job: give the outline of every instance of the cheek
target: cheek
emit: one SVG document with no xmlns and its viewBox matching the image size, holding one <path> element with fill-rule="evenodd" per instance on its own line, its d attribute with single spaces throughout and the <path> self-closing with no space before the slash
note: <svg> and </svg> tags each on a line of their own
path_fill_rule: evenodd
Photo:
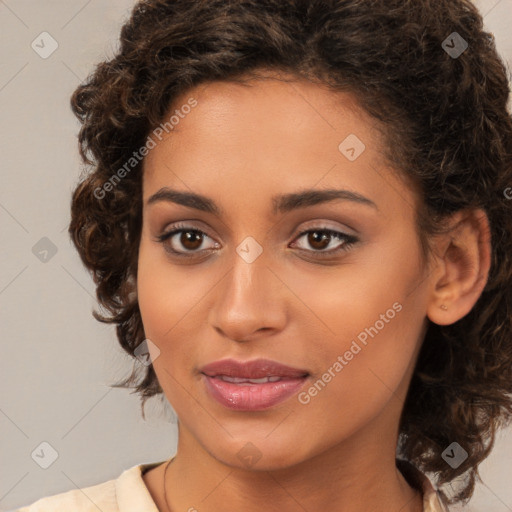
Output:
<svg viewBox="0 0 512 512">
<path fill-rule="evenodd" d="M 137 293 L 140 312 L 144 329 L 145 337 L 158 347 L 157 358 L 152 354 L 153 367 L 159 382 L 168 400 L 174 404 L 179 401 L 180 396 L 178 383 L 183 381 L 182 369 L 189 366 L 194 362 L 186 360 L 194 356 L 190 346 L 190 340 L 194 339 L 189 332 L 183 331 L 183 325 L 187 326 L 194 312 L 192 305 L 198 303 L 197 290 L 178 272 L 173 272 L 170 264 L 157 248 L 143 241 L 139 249 L 139 256 L 137 278 Z"/>
<path fill-rule="evenodd" d="M 388 323 L 378 318 L 365 326 L 347 314 L 345 322 L 339 314 L 337 335 L 323 339 L 322 355 L 317 352 L 319 364 L 310 386 L 298 397 L 300 404 L 297 412 L 301 413 L 300 418 L 322 418 L 323 423 L 330 425 L 329 429 L 332 441 L 340 437 L 346 438 L 377 417 L 386 408 L 398 409 L 404 401 L 407 388 L 406 378 L 412 368 L 412 363 L 421 338 L 421 329 L 417 324 L 417 314 L 414 305 L 406 303 L 400 311 L 396 313 L 392 319 L 388 318 Z M 325 350 L 326 346 L 330 347 L 327 354 Z M 382 313 L 387 314 L 385 308 Z"/>
<path fill-rule="evenodd" d="M 398 387 L 409 369 L 421 340 L 426 308 L 424 291 L 420 285 L 422 278 L 420 255 L 418 248 L 413 242 L 405 248 L 402 242 L 400 254 L 393 250 L 395 244 L 391 243 L 380 251 L 372 250 L 352 261 L 347 259 L 348 264 L 321 276 L 303 274 L 295 278 L 297 296 L 306 297 L 309 310 L 315 313 L 315 318 L 308 316 L 322 331 L 321 343 L 309 343 L 319 372 L 314 376 L 322 381 L 319 385 L 324 403 L 333 400 L 353 410 L 369 411 L 386 401 Z M 313 330 L 310 326 L 310 338 L 314 339 Z M 322 382 L 329 382 L 324 388 Z"/>
<path fill-rule="evenodd" d="M 190 377 L 191 368 L 195 367 L 201 359 L 201 350 L 206 332 L 206 318 L 205 303 L 214 290 L 215 284 L 223 275 L 218 275 L 207 264 L 201 269 L 194 265 L 179 265 L 170 262 L 164 250 L 149 241 L 143 240 L 139 249 L 137 284 L 138 301 L 146 338 L 152 341 L 158 348 L 160 352 L 153 365 L 159 381 L 169 398 L 175 394 L 176 383 L 170 375 L 182 382 Z"/>
<path fill-rule="evenodd" d="M 163 249 L 156 247 L 149 241 L 143 239 L 140 245 L 137 278 L 137 288 L 138 300 L 146 336 L 161 342 L 172 336 L 175 326 L 188 314 L 193 313 L 192 307 L 200 301 L 207 291 L 207 284 L 203 280 L 195 279 L 193 287 L 191 283 L 193 267 L 176 267 L 169 262 Z"/>
</svg>

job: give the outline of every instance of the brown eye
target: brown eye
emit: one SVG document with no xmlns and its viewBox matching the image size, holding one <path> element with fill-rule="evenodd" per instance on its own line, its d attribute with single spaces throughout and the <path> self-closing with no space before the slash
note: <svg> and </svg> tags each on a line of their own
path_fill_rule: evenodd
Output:
<svg viewBox="0 0 512 512">
<path fill-rule="evenodd" d="M 357 237 L 333 230 L 329 229 L 311 229 L 301 233 L 296 239 L 299 240 L 305 238 L 307 247 L 304 247 L 304 244 L 298 244 L 299 249 L 315 254 L 316 252 L 319 257 L 328 256 L 332 256 L 342 251 L 346 251 L 359 241 Z M 338 242 L 334 244 L 330 245 L 334 242 Z M 325 250 L 330 246 L 329 250 Z"/>
<path fill-rule="evenodd" d="M 331 236 L 321 231 L 312 231 L 308 233 L 308 242 L 310 246 L 316 249 L 321 250 L 325 249 L 329 244 Z"/>
<path fill-rule="evenodd" d="M 174 255 L 187 257 L 190 256 L 194 256 L 209 249 L 218 247 L 220 245 L 215 242 L 205 233 L 201 230 L 185 226 L 177 225 L 171 231 L 163 234 L 157 237 L 157 241 L 163 244 L 166 251 Z M 207 240 L 211 240 L 213 243 L 208 246 L 204 247 Z"/>
<path fill-rule="evenodd" d="M 196 250 L 200 247 L 203 241 L 201 232 L 196 231 L 182 231 L 180 236 L 179 241 L 186 249 L 191 251 Z"/>
</svg>

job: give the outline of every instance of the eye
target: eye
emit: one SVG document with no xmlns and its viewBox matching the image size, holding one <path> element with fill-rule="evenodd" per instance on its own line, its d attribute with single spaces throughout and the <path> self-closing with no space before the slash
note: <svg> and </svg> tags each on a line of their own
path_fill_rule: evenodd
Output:
<svg viewBox="0 0 512 512">
<path fill-rule="evenodd" d="M 208 250 L 220 247 L 220 246 L 216 241 L 208 247 L 203 246 L 206 239 L 212 240 L 206 233 L 196 228 L 184 225 L 174 225 L 172 230 L 156 237 L 158 241 L 163 244 L 166 251 L 174 255 L 179 256 L 188 257 L 193 256 L 200 251 Z"/>
<path fill-rule="evenodd" d="M 205 240 L 214 240 L 203 231 L 191 226 L 176 224 L 171 231 L 162 234 L 156 237 L 157 241 L 163 244 L 166 251 L 171 254 L 180 257 L 193 257 L 200 252 L 219 248 L 221 246 L 216 241 L 205 247 Z M 326 228 L 312 228 L 301 233 L 295 240 L 299 240 L 304 237 L 307 243 L 313 250 L 298 246 L 300 250 L 318 254 L 319 257 L 329 257 L 348 250 L 359 240 L 356 237 L 342 232 Z"/>
<path fill-rule="evenodd" d="M 352 247 L 359 240 L 354 236 L 338 231 L 325 228 L 314 228 L 302 232 L 295 240 L 299 240 L 307 235 L 306 242 L 313 250 L 301 247 L 298 248 L 309 252 L 318 253 L 322 257 L 335 255 L 342 251 L 345 251 Z"/>
</svg>

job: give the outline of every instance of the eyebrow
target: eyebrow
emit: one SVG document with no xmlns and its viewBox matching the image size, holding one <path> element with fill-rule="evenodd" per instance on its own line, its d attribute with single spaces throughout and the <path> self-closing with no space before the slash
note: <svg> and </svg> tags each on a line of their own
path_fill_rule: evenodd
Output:
<svg viewBox="0 0 512 512">
<path fill-rule="evenodd" d="M 336 200 L 344 200 L 353 202 L 379 210 L 376 204 L 371 200 L 357 193 L 347 190 L 329 189 L 321 190 L 311 189 L 298 192 L 275 196 L 272 197 L 273 210 L 273 214 L 281 213 L 282 214 L 298 209 L 312 206 Z M 211 199 L 198 193 L 180 191 L 165 187 L 159 190 L 148 198 L 146 205 L 153 204 L 162 201 L 167 201 L 182 205 L 191 208 L 221 216 L 224 211 Z"/>
</svg>

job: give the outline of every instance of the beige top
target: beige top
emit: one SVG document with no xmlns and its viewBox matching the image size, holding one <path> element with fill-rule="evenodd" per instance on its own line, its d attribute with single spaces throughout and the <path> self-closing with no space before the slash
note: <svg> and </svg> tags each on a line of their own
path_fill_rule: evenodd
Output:
<svg viewBox="0 0 512 512">
<path fill-rule="evenodd" d="M 100 484 L 80 489 L 71 490 L 60 494 L 42 498 L 28 506 L 16 510 L 15 512 L 96 512 L 100 510 L 104 512 L 159 512 L 142 478 L 142 473 L 165 462 L 159 462 L 136 465 L 124 471 L 119 477 Z M 428 478 L 412 466 L 399 460 L 399 469 L 412 487 L 421 486 L 423 494 L 423 512 L 447 512 Z"/>
</svg>

